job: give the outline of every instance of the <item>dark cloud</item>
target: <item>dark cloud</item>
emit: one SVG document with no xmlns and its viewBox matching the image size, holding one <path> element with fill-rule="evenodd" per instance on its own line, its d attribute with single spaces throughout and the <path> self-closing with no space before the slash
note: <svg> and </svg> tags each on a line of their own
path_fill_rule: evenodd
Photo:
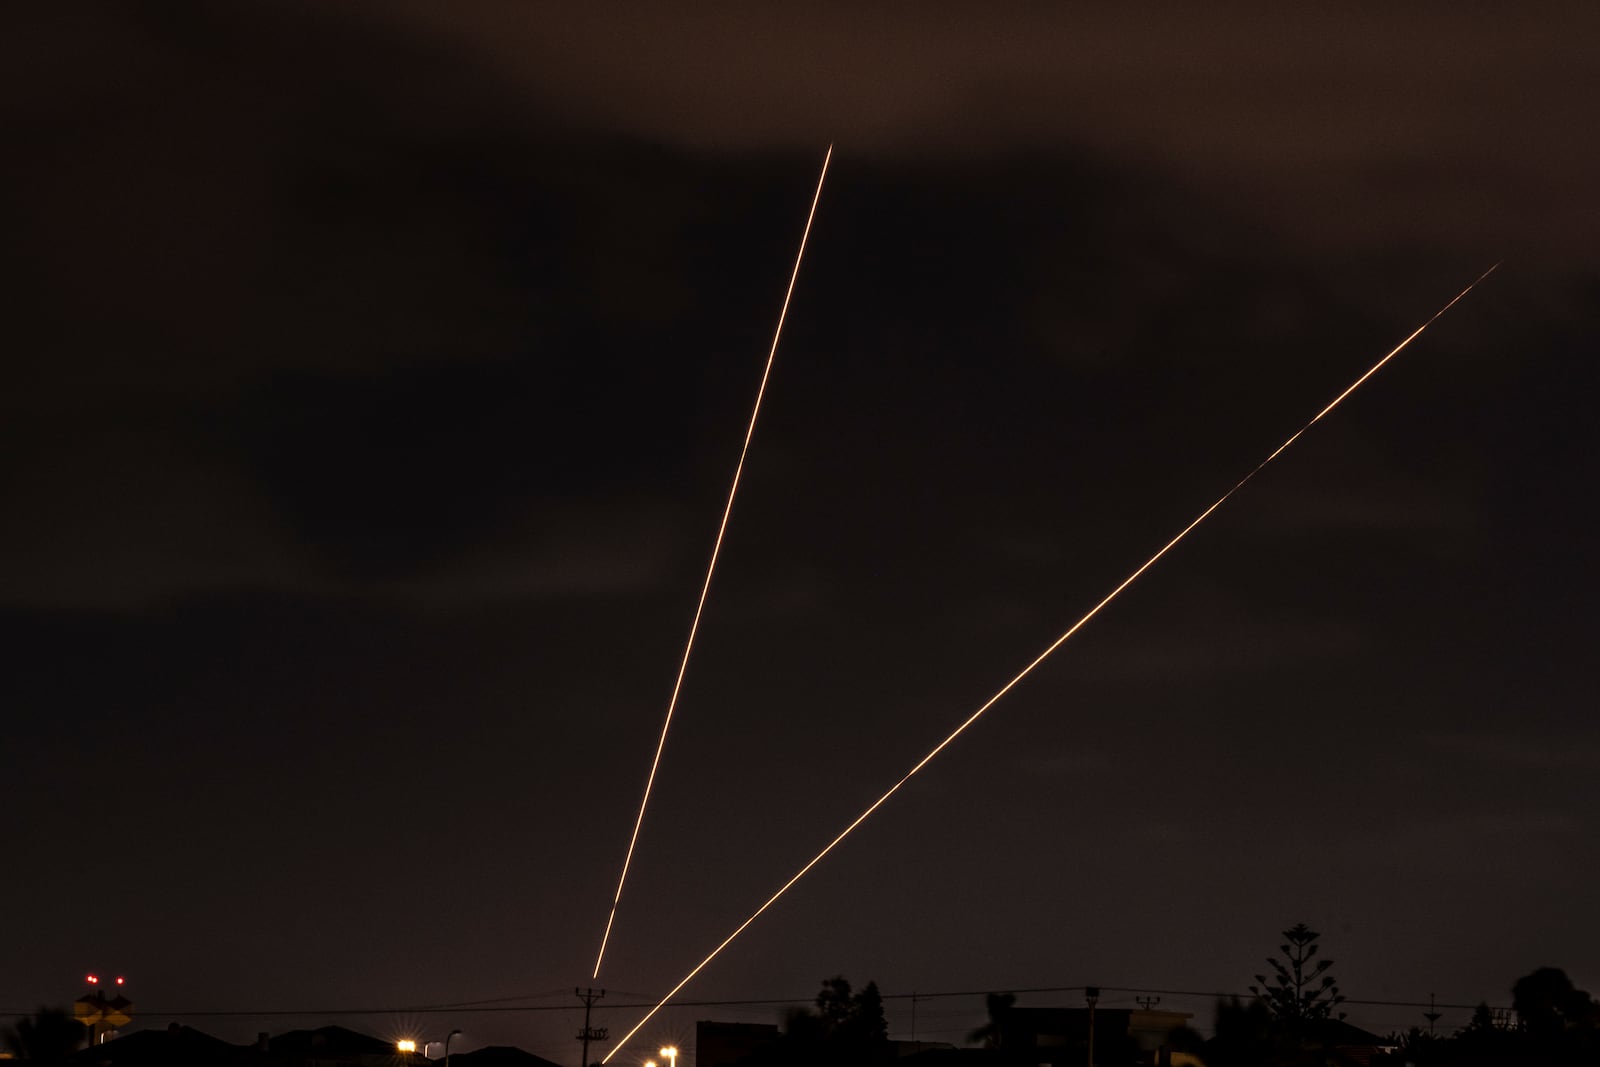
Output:
<svg viewBox="0 0 1600 1067">
<path fill-rule="evenodd" d="M 757 12 L 733 3 L 592 5 L 556 20 L 515 4 L 382 6 L 374 16 L 405 20 L 491 64 L 508 84 L 565 112 L 618 128 L 711 150 L 840 142 L 852 151 L 892 152 L 927 158 L 1069 148 L 1129 159 L 1201 180 L 1269 216 L 1278 227 L 1338 245 L 1402 234 L 1490 255 L 1539 248 L 1579 255 L 1592 234 L 1582 206 L 1600 160 L 1581 132 L 1595 80 L 1584 42 L 1595 27 L 1590 5 L 1558 2 L 1515 13 L 1481 5 L 1362 6 L 1289 11 L 1272 4 L 1233 4 L 1221 9 L 1156 4 L 1133 16 L 1119 5 L 945 4 L 919 6 L 823 4 L 783 13 Z"/>
</svg>

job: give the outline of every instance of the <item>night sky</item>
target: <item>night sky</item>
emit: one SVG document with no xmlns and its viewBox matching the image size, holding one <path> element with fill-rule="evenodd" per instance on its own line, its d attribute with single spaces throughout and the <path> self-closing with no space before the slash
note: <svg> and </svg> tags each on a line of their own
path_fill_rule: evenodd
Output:
<svg viewBox="0 0 1600 1067">
<path fill-rule="evenodd" d="M 5 800 L 0 1011 L 70 1001 L 88 970 L 126 974 L 144 1026 L 178 1019 L 233 1041 L 320 1022 L 519 1046 L 575 1063 L 576 984 L 607 987 L 606 1008 L 661 995 L 831 836 L 1064 629 L 1357 376 L 1491 264 L 1505 265 L 1064 647 L 761 919 L 683 993 L 690 1000 L 804 999 L 834 973 L 899 994 L 1083 986 L 1242 992 L 1295 921 L 1316 927 L 1351 999 L 1507 1004 L 1512 981 L 1542 965 L 1600 987 L 1600 931 L 1592 917 L 1600 839 L 1600 727 L 1593 715 L 1600 569 L 1594 565 L 1600 152 L 1594 4 L 1277 5 L 683 4 L 367 3 L 32 5 L 0 33 L 5 387 L 0 393 L 0 794 Z M 588 976 L 824 150 L 835 155 L 604 973 Z M 691 1036 L 696 1018 L 776 1022 L 775 1005 L 669 1009 L 617 1063 Z M 916 1036 L 957 1042 L 982 1019 L 981 996 L 921 1003 Z M 547 1011 L 256 1016 L 495 1000 Z M 1423 1022 L 1417 1009 L 1351 1005 L 1351 1020 L 1381 1033 Z M 910 1037 L 909 1001 L 889 1001 L 892 1036 Z M 1209 998 L 1164 998 L 1209 1027 Z M 620 1034 L 641 1011 L 613 1008 L 595 1019 Z M 1022 1005 L 1082 1003 L 1065 993 L 1022 995 Z"/>
</svg>

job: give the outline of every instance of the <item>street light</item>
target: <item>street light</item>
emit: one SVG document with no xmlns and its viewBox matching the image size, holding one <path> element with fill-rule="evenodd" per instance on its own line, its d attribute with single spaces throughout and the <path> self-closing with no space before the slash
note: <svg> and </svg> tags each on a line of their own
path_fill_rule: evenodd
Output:
<svg viewBox="0 0 1600 1067">
<path fill-rule="evenodd" d="M 669 1067 L 676 1067 L 676 1058 L 678 1054 L 678 1049 L 674 1046 L 666 1046 L 659 1049 L 659 1054 L 669 1060 Z"/>
<path fill-rule="evenodd" d="M 450 1045 L 452 1038 L 459 1035 L 463 1032 L 458 1029 L 453 1029 L 448 1033 L 444 1042 L 445 1048 L 444 1063 L 444 1067 L 449 1067 L 450 1057 Z"/>
<path fill-rule="evenodd" d="M 402 1039 L 397 1041 L 396 1048 L 400 1053 L 409 1054 L 415 1053 L 417 1045 L 415 1040 L 411 1039 Z"/>
</svg>

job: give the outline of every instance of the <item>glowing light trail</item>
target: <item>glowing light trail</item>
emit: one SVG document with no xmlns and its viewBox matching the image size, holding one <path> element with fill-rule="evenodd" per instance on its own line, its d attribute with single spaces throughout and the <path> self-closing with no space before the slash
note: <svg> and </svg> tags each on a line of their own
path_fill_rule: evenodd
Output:
<svg viewBox="0 0 1600 1067">
<path fill-rule="evenodd" d="M 1390 351 L 1149 558 L 1022 669 L 906 772 L 898 781 L 858 815 L 823 848 L 780 887 L 665 995 L 607 1054 L 601 1062 L 606 1063 L 669 1001 L 751 924 L 909 781 L 1081 628 L 1299 438 L 1351 394 L 1498 267 L 1497 263 L 1471 283 Z"/>
<path fill-rule="evenodd" d="M 769 378 L 831 157 L 832 144 L 827 149 L 777 324 L 715 540 L 710 560 L 669 701 L 614 896 L 597 955 L 592 977 L 598 978 L 648 804 L 707 598 Z"/>
</svg>

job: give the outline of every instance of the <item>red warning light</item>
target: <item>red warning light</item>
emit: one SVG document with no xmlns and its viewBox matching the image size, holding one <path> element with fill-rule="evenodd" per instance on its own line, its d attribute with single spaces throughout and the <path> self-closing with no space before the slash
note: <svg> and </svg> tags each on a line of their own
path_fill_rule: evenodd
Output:
<svg viewBox="0 0 1600 1067">
<path fill-rule="evenodd" d="M 98 984 L 99 978 L 93 974 L 86 975 L 86 980 L 90 985 Z"/>
<path fill-rule="evenodd" d="M 121 976 L 117 976 L 115 980 L 116 985 L 121 986 L 125 983 L 125 978 Z"/>
</svg>

